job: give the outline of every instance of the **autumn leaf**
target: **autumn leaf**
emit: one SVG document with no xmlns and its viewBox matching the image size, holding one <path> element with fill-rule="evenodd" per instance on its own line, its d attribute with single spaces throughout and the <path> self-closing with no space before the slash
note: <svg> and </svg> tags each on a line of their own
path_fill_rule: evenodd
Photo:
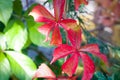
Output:
<svg viewBox="0 0 120 80">
<path fill-rule="evenodd" d="M 68 39 L 70 40 L 71 44 L 71 46 L 67 44 L 64 44 L 60 45 L 56 48 L 55 49 L 53 54 L 53 58 L 51 62 L 52 63 L 61 58 L 63 58 L 68 55 L 70 55 L 70 58 L 66 60 L 66 61 L 62 66 L 62 68 L 63 72 L 64 72 L 69 76 L 71 77 L 75 72 L 78 65 L 79 59 L 79 58 L 82 59 L 83 64 L 84 66 L 84 70 L 82 80 L 90 80 L 92 77 L 95 71 L 95 69 L 94 62 L 90 59 L 89 55 L 86 54 L 86 52 L 88 52 L 98 57 L 106 63 L 107 63 L 107 57 L 103 54 L 101 53 L 97 44 L 89 44 L 81 47 L 80 45 L 81 43 L 81 31 L 79 28 L 74 30 L 69 29 L 67 32 L 68 32 Z"/>
<path fill-rule="evenodd" d="M 65 0 L 53 0 L 54 16 L 43 6 L 39 4 L 40 5 L 35 6 L 30 13 L 30 15 L 31 15 L 33 16 L 35 21 L 38 22 L 44 22 L 45 24 L 38 29 L 39 31 L 40 32 L 46 36 L 45 42 L 46 41 L 50 40 L 49 35 L 51 31 L 52 33 L 52 37 L 50 43 L 52 45 L 58 45 L 62 44 L 62 39 L 59 27 L 62 26 L 65 30 L 69 29 L 69 26 L 68 25 L 64 25 L 67 24 L 64 22 L 67 22 L 72 24 L 76 23 L 76 21 L 72 19 L 63 19 L 63 15 L 65 6 Z M 74 23 L 70 23 L 72 22 L 74 22 Z"/>
</svg>

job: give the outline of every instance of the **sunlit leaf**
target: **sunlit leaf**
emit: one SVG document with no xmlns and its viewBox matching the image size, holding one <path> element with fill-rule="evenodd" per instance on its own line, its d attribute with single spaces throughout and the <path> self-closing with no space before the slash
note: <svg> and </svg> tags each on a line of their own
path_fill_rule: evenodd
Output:
<svg viewBox="0 0 120 80">
<path fill-rule="evenodd" d="M 0 33 L 0 50 L 5 50 L 6 48 L 6 38 L 4 34 L 2 33 Z"/>
<path fill-rule="evenodd" d="M 5 56 L 4 53 L 0 53 L 0 80 L 9 80 L 10 75 L 11 71 L 11 69 L 9 68 L 11 68 L 8 60 Z"/>
<path fill-rule="evenodd" d="M 35 72 L 36 68 L 35 64 L 33 62 L 30 58 L 23 54 L 18 52 L 12 51 L 5 51 L 6 54 L 8 59 L 9 59 L 9 60 L 11 67 L 12 73 L 20 80 L 31 80 Z"/>
<path fill-rule="evenodd" d="M 13 49 L 18 51 L 22 49 L 22 48 L 26 42 L 27 38 L 27 30 L 24 26 L 24 24 L 20 21 L 16 21 L 12 23 L 13 24 L 9 26 L 12 27 L 8 29 L 5 33 L 5 34 L 7 41 L 8 49 Z M 7 27 L 6 26 L 6 28 L 7 28 Z"/>
</svg>

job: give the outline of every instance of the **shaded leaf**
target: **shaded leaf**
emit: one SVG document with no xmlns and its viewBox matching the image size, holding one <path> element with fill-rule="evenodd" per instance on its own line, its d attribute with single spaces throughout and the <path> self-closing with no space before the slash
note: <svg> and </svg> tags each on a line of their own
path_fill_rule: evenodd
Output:
<svg viewBox="0 0 120 80">
<path fill-rule="evenodd" d="M 11 67 L 12 73 L 20 80 L 31 80 L 35 72 L 36 68 L 35 64 L 33 62 L 30 58 L 23 54 L 18 52 L 12 51 L 5 51 L 6 54 L 8 59 L 9 59 Z"/>
<path fill-rule="evenodd" d="M 0 32 L 4 32 L 3 31 L 5 27 L 5 26 L 1 21 L 0 24 Z"/>
<path fill-rule="evenodd" d="M 67 37 L 66 31 L 62 28 L 60 28 L 60 30 L 62 38 L 62 44 L 66 44 L 67 40 L 67 39 L 66 35 Z"/>
<path fill-rule="evenodd" d="M 6 26 L 7 24 L 7 23 L 12 13 L 12 7 L 13 3 L 12 5 L 12 0 L 8 0 L 6 3 L 6 0 L 0 0 L 0 21 L 4 23 Z"/>
<path fill-rule="evenodd" d="M 22 13 L 22 5 L 21 0 L 14 0 L 13 5 L 13 12 L 19 15 L 23 14 Z"/>
<path fill-rule="evenodd" d="M 115 73 L 114 74 L 113 79 L 116 80 L 120 80 L 120 70 L 119 70 Z"/>
<path fill-rule="evenodd" d="M 34 22 L 33 18 L 30 17 L 26 19 L 28 27 L 29 27 L 29 34 L 30 40 L 31 40 L 33 44 L 40 46 L 45 46 L 46 47 L 50 46 L 49 43 L 50 42 L 44 42 L 45 38 L 45 35 L 41 34 L 38 30 L 38 29 L 42 24 L 43 23 L 38 23 Z"/>
<path fill-rule="evenodd" d="M 97 71 L 96 73 L 95 71 L 94 78 L 93 76 L 92 80 L 97 80 L 95 79 L 100 80 L 108 80 L 103 74 L 102 72 Z"/>
<path fill-rule="evenodd" d="M 8 60 L 5 56 L 4 53 L 0 53 L 0 80 L 9 80 L 9 79 L 11 72 L 10 65 Z"/>
</svg>

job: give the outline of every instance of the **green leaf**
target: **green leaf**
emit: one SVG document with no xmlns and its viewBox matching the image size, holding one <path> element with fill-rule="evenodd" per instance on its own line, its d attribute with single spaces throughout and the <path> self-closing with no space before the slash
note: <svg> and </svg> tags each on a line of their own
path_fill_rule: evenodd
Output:
<svg viewBox="0 0 120 80">
<path fill-rule="evenodd" d="M 97 71 L 96 73 L 95 71 L 94 78 L 93 76 L 92 80 L 107 80 L 107 79 L 101 72 Z"/>
<path fill-rule="evenodd" d="M 5 50 L 6 48 L 6 38 L 3 33 L 0 33 L 0 50 Z"/>
<path fill-rule="evenodd" d="M 27 40 L 23 48 L 24 49 L 25 49 L 30 46 L 32 42 L 31 41 L 29 37 L 29 35 L 27 39 Z"/>
<path fill-rule="evenodd" d="M 33 20 L 34 19 L 30 17 L 30 18 L 27 19 L 27 23 L 29 28 L 29 33 L 30 39 L 32 42 L 33 43 L 36 45 L 41 46 L 45 46 L 46 47 L 50 46 L 49 43 L 50 42 L 44 42 L 45 38 L 45 36 L 38 31 L 38 27 L 39 27 L 43 24 L 41 23 L 37 23 Z"/>
<path fill-rule="evenodd" d="M 120 48 L 119 47 L 111 46 L 109 48 L 111 56 L 115 58 L 116 57 L 120 58 Z"/>
<path fill-rule="evenodd" d="M 114 72 L 113 80 L 120 80 L 120 70 L 118 70 L 115 74 Z"/>
<path fill-rule="evenodd" d="M 5 27 L 9 29 L 6 29 L 5 35 L 7 39 L 7 44 L 9 49 L 13 49 L 18 51 L 21 50 L 25 43 L 26 43 L 27 39 L 27 30 L 24 26 L 24 24 L 20 21 L 11 22 L 14 24 L 11 24 L 10 22 L 10 26 Z"/>
<path fill-rule="evenodd" d="M 22 13 L 22 7 L 21 0 L 14 0 L 13 5 L 13 9 L 14 13 L 18 14 L 19 15 L 23 14 Z"/>
<path fill-rule="evenodd" d="M 9 80 L 11 69 L 10 70 L 10 65 L 8 60 L 3 53 L 0 53 L 0 80 Z"/>
<path fill-rule="evenodd" d="M 5 27 L 5 26 L 1 21 L 0 24 L 0 32 L 4 32 L 3 31 Z"/>
<path fill-rule="evenodd" d="M 18 52 L 12 51 L 5 51 L 6 54 L 10 62 L 12 73 L 20 80 L 32 80 L 32 78 L 36 69 L 36 67 L 32 60 L 30 58 L 23 54 Z"/>
<path fill-rule="evenodd" d="M 13 3 L 12 5 L 12 0 L 6 0 L 8 1 L 4 0 L 0 0 L 0 21 L 4 23 L 6 26 L 7 24 L 7 23 L 12 13 L 12 7 Z"/>
</svg>

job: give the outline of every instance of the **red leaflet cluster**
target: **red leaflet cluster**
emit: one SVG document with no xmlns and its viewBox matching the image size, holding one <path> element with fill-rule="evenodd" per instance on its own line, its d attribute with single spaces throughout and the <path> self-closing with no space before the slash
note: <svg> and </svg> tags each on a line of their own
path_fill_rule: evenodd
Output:
<svg viewBox="0 0 120 80">
<path fill-rule="evenodd" d="M 62 44 L 60 45 L 56 48 L 55 48 L 53 56 L 53 60 L 50 62 L 52 63 L 59 59 L 64 57 L 68 55 L 72 55 L 71 56 L 62 66 L 62 70 L 67 74 L 70 76 L 72 76 L 75 72 L 78 65 L 79 59 L 82 59 L 84 67 L 84 71 L 83 75 L 82 80 L 90 80 L 92 77 L 95 71 L 95 68 L 94 63 L 86 53 L 87 52 L 88 52 L 98 57 L 104 61 L 106 63 L 107 63 L 107 59 L 106 56 L 101 53 L 100 54 L 99 48 L 97 44 L 89 44 L 82 47 L 80 47 L 81 39 L 81 31 L 80 29 L 76 31 L 70 30 L 68 32 L 68 37 L 71 43 L 71 46 L 67 44 Z"/>
<path fill-rule="evenodd" d="M 49 40 L 50 39 L 49 37 L 49 33 L 53 30 L 52 36 L 50 44 L 53 45 L 57 45 L 62 44 L 62 39 L 59 28 L 61 25 L 64 29 L 68 29 L 70 27 L 68 26 L 62 26 L 67 23 L 67 24 L 73 22 L 71 23 L 76 23 L 76 21 L 72 19 L 64 19 L 62 18 L 64 11 L 65 4 L 65 0 L 53 0 L 54 15 L 54 17 L 44 6 L 40 5 L 35 6 L 31 12 L 30 11 L 30 16 L 31 14 L 34 18 L 36 22 L 44 22 L 45 24 L 39 27 L 39 32 L 40 32 L 45 35 L 46 35 L 46 39 L 45 41 Z"/>
<path fill-rule="evenodd" d="M 54 45 L 58 45 L 57 46 L 54 51 L 53 56 L 53 58 L 51 62 L 52 63 L 61 58 L 65 58 L 63 57 L 70 55 L 70 58 L 66 60 L 66 61 L 62 66 L 62 70 L 70 77 L 72 77 L 75 72 L 79 62 L 79 59 L 81 59 L 83 63 L 84 67 L 84 71 L 83 75 L 82 80 L 90 80 L 92 77 L 95 71 L 95 68 L 94 63 L 89 56 L 85 53 L 88 52 L 98 57 L 104 61 L 106 63 L 107 63 L 107 59 L 106 56 L 101 53 L 100 54 L 99 48 L 97 44 L 89 44 L 81 47 L 81 43 L 82 39 L 81 38 L 82 32 L 80 28 L 77 24 L 75 20 L 71 19 L 63 19 L 62 17 L 64 12 L 65 4 L 65 0 L 53 0 L 54 12 L 54 16 L 45 8 L 41 5 L 36 5 L 30 13 L 30 15 L 32 15 L 34 17 L 35 21 L 40 22 L 44 22 L 45 24 L 40 27 L 39 26 L 39 30 L 42 34 L 46 35 L 46 40 L 49 40 L 49 34 L 53 29 L 52 36 L 50 44 Z M 51 78 L 55 79 L 56 77 L 54 73 L 46 66 L 42 64 L 36 72 L 34 78 L 40 77 L 45 78 Z M 71 44 L 71 45 L 66 44 L 62 44 L 62 38 L 60 32 L 59 26 L 60 27 L 61 25 L 63 29 L 64 28 L 67 34 L 67 38 L 68 38 Z M 86 4 L 87 4 L 87 1 L 85 0 L 75 0 L 75 9 L 78 10 L 79 5 L 83 3 Z M 42 70 L 42 74 L 41 72 Z"/>
</svg>

